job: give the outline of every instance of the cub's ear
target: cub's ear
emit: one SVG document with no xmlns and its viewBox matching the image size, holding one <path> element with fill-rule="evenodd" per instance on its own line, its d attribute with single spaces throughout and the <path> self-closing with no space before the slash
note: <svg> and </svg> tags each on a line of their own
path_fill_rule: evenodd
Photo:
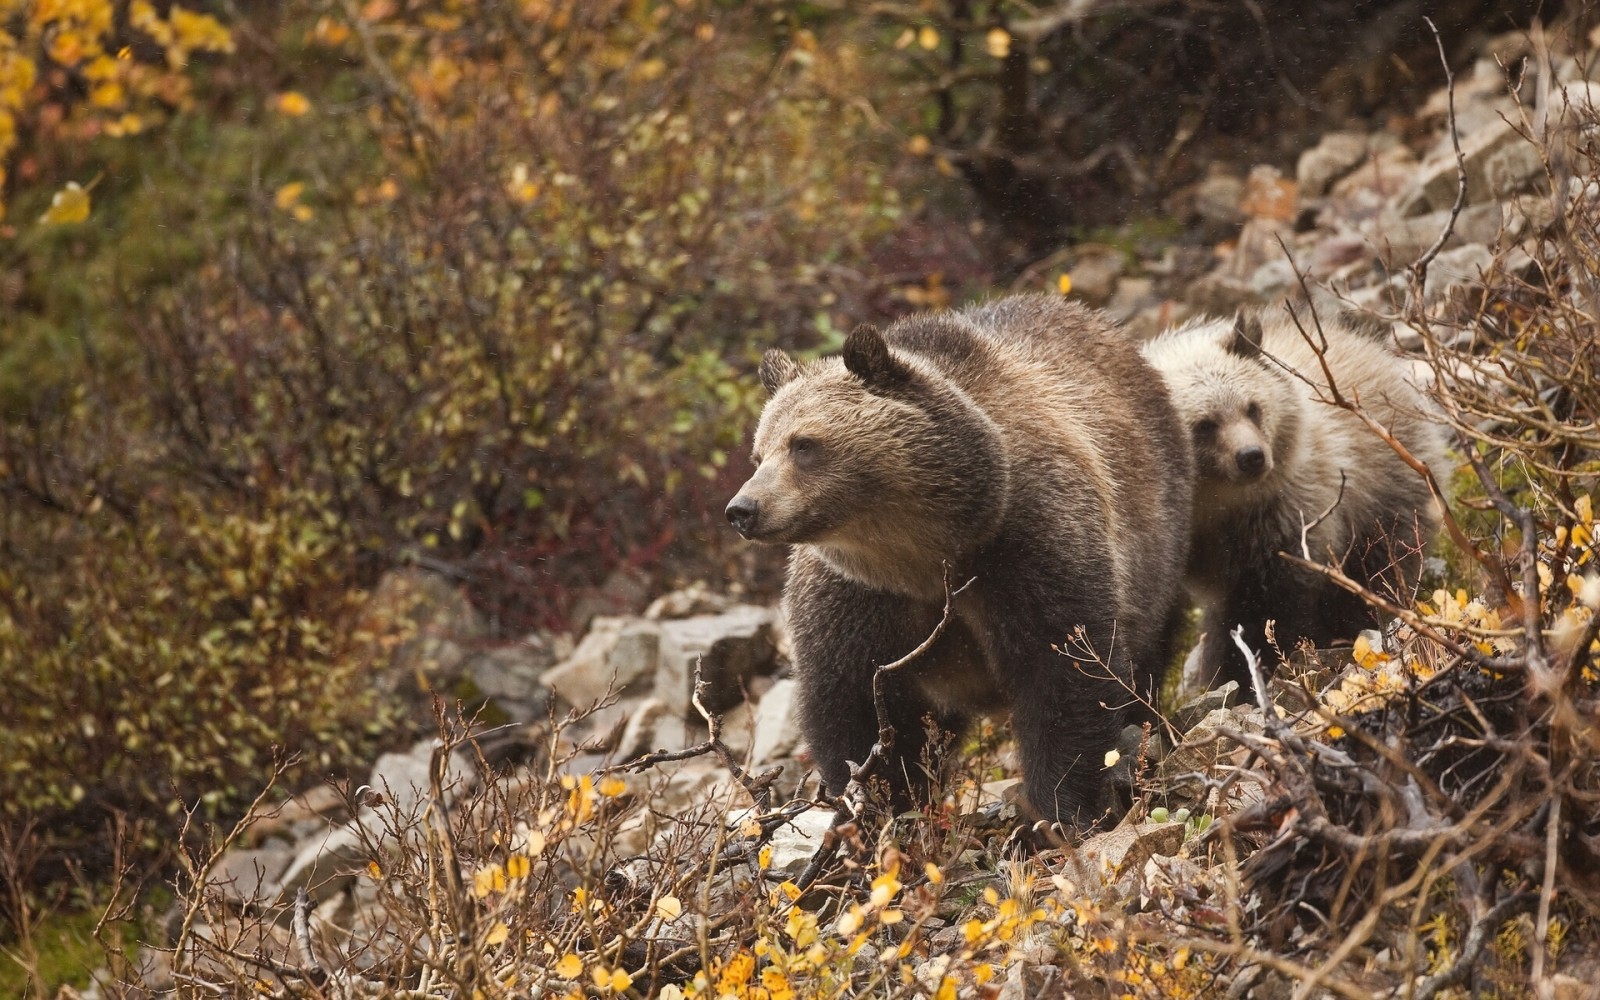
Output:
<svg viewBox="0 0 1600 1000">
<path fill-rule="evenodd" d="M 1263 336 L 1261 325 L 1258 317 L 1241 313 L 1236 316 L 1235 323 L 1224 344 L 1225 351 L 1245 359 L 1253 359 L 1260 356 Z"/>
<path fill-rule="evenodd" d="M 855 328 L 846 340 L 843 350 L 843 359 L 847 369 L 858 377 L 870 388 L 887 388 L 904 380 L 910 373 L 910 369 L 892 356 L 887 345 L 877 328 L 871 325 L 863 324 Z"/>
<path fill-rule="evenodd" d="M 759 378 L 769 394 L 775 394 L 780 387 L 798 376 L 799 368 L 796 362 L 781 349 L 770 349 L 764 353 L 759 369 Z"/>
</svg>

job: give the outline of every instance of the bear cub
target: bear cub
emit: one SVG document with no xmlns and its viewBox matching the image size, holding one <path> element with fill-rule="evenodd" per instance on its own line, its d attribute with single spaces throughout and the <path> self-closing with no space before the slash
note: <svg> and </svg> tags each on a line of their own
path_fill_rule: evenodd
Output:
<svg viewBox="0 0 1600 1000">
<path fill-rule="evenodd" d="M 1275 620 L 1274 640 L 1286 652 L 1303 638 L 1320 647 L 1378 624 L 1366 604 L 1319 574 L 1290 563 L 1280 552 L 1302 555 L 1302 531 L 1311 559 L 1331 563 L 1376 592 L 1409 597 L 1420 575 L 1423 548 L 1441 521 L 1426 482 L 1356 415 L 1332 404 L 1322 358 L 1291 319 L 1241 315 L 1237 320 L 1201 320 L 1148 341 L 1143 353 L 1160 372 L 1192 438 L 1196 467 L 1193 527 L 1186 582 L 1203 611 L 1204 638 L 1185 682 L 1207 687 L 1232 679 L 1249 691 L 1248 668 L 1229 631 L 1240 624 L 1253 651 L 1266 652 L 1265 622 Z M 1373 339 L 1341 323 L 1322 322 L 1321 333 L 1308 320 L 1305 333 L 1315 341 L 1326 339 L 1325 362 L 1340 393 L 1360 406 L 1445 482 L 1446 442 L 1443 426 L 1429 417 L 1429 403 L 1408 377 L 1407 363 Z"/>
<path fill-rule="evenodd" d="M 792 634 L 803 733 L 829 791 L 837 795 L 878 738 L 871 686 L 875 668 L 906 655 L 930 635 L 942 616 L 946 564 L 954 587 L 975 581 L 955 599 L 951 624 L 926 654 L 888 677 L 887 705 L 897 734 L 888 771 L 897 806 L 926 800 L 929 776 L 922 768 L 929 719 L 956 733 L 981 713 L 1008 712 L 1021 758 L 1026 799 L 1042 818 L 1083 825 L 1096 819 L 1104 764 L 1136 689 L 1150 699 L 1169 660 L 1186 556 L 1192 471 L 1186 429 L 1139 350 L 1097 313 L 1058 298 L 1025 294 L 958 311 L 922 314 L 851 333 L 840 356 L 800 363 L 778 350 L 766 352 L 759 374 L 770 395 L 754 438 L 754 473 L 726 508 L 729 521 L 749 540 L 792 546 L 783 603 Z M 1071 642 L 1080 626 L 1093 656 Z"/>
</svg>

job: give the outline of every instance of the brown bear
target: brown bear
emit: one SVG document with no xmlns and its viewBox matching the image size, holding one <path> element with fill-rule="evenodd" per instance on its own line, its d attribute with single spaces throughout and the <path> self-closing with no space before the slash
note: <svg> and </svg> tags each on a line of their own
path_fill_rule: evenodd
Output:
<svg viewBox="0 0 1600 1000">
<path fill-rule="evenodd" d="M 841 356 L 801 363 L 774 349 L 764 356 L 760 376 L 770 395 L 754 439 L 755 472 L 727 507 L 728 520 L 749 540 L 793 546 L 783 604 L 792 633 L 803 732 L 829 790 L 837 795 L 850 779 L 847 761 L 863 762 L 879 735 L 871 689 L 874 668 L 901 658 L 929 636 L 942 616 L 944 566 L 956 585 L 974 580 L 956 599 L 952 624 L 926 654 L 890 677 L 888 705 L 897 734 L 889 770 L 899 806 L 927 795 L 925 719 L 956 733 L 980 713 L 1008 712 L 1021 759 L 1026 798 L 1043 818 L 1083 825 L 1096 819 L 1104 762 L 1137 691 L 1149 700 L 1170 658 L 1186 554 L 1192 470 L 1186 433 L 1157 376 L 1129 340 L 1098 313 L 1058 298 L 1023 294 L 965 310 L 914 315 L 882 331 L 861 326 L 848 337 Z M 1081 626 L 1093 656 L 1070 641 Z"/>
<path fill-rule="evenodd" d="M 1446 437 L 1420 390 L 1411 382 L 1407 363 L 1370 337 L 1341 322 L 1306 323 L 1306 334 L 1288 317 L 1241 316 L 1235 320 L 1201 320 L 1157 337 L 1143 346 L 1147 358 L 1160 370 L 1193 440 L 1197 482 L 1187 584 L 1202 609 L 1204 637 L 1184 680 L 1199 687 L 1235 679 L 1248 691 L 1251 678 L 1229 630 L 1243 624 L 1245 641 L 1257 652 L 1266 652 L 1265 622 L 1274 620 L 1277 645 L 1286 652 L 1303 638 L 1320 647 L 1378 623 L 1367 604 L 1318 573 L 1282 559 L 1282 551 L 1302 556 L 1302 531 L 1312 559 L 1331 560 L 1353 578 L 1376 590 L 1408 596 L 1420 573 L 1423 547 L 1441 520 L 1425 481 L 1356 415 L 1332 404 L 1323 362 L 1307 337 L 1327 340 L 1323 357 L 1341 394 L 1356 401 L 1444 482 Z"/>
</svg>

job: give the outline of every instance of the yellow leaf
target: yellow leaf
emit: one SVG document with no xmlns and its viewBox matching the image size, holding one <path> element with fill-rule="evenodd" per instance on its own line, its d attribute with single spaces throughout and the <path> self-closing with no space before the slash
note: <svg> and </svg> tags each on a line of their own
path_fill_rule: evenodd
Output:
<svg viewBox="0 0 1600 1000">
<path fill-rule="evenodd" d="M 760 869 L 764 871 L 770 867 L 772 855 L 772 849 L 770 845 L 762 848 L 758 853 L 758 865 Z"/>
<path fill-rule="evenodd" d="M 924 50 L 932 50 L 938 46 L 940 38 L 939 34 L 935 29 L 930 26 L 923 26 L 919 31 L 917 35 L 917 42 Z"/>
<path fill-rule="evenodd" d="M 656 912 L 663 920 L 673 920 L 681 916 L 683 909 L 681 902 L 677 897 L 670 895 L 661 897 L 656 903 Z"/>
<path fill-rule="evenodd" d="M 928 880 L 931 884 L 938 885 L 944 884 L 945 876 L 941 869 L 932 862 L 925 863 L 925 874 Z"/>
<path fill-rule="evenodd" d="M 295 181 L 285 184 L 278 188 L 274 195 L 274 204 L 279 210 L 289 211 L 298 201 L 305 188 L 304 182 Z"/>
<path fill-rule="evenodd" d="M 508 879 L 519 879 L 527 877 L 531 869 L 530 858 L 520 855 L 513 855 L 507 859 L 506 868 Z"/>
<path fill-rule="evenodd" d="M 574 979 L 583 972 L 583 962 L 577 954 L 567 953 L 557 963 L 554 970 L 557 976 L 566 979 Z"/>
<path fill-rule="evenodd" d="M 89 217 L 91 206 L 89 192 L 75 182 L 68 182 L 65 187 L 54 195 L 50 206 L 40 219 L 43 224 L 74 224 L 83 222 Z"/>
<path fill-rule="evenodd" d="M 503 922 L 497 922 L 491 929 L 485 939 L 486 944 L 492 947 L 500 944 L 504 942 L 509 938 L 510 930 L 508 926 Z"/>
<path fill-rule="evenodd" d="M 381 880 L 382 876 L 381 868 L 376 861 L 368 861 L 367 871 L 374 880 Z"/>
<path fill-rule="evenodd" d="M 604 990 L 609 988 L 611 984 L 611 972 L 603 967 L 597 966 L 591 970 L 591 977 L 597 988 Z"/>
<path fill-rule="evenodd" d="M 1115 766 L 1120 759 L 1121 755 L 1117 750 L 1112 749 L 1105 752 L 1104 763 L 1104 768 L 1110 768 Z"/>
<path fill-rule="evenodd" d="M 301 93 L 297 91 L 289 91 L 278 94 L 275 101 L 277 109 L 282 113 L 291 117 L 299 117 L 308 113 L 311 109 L 311 105 L 308 99 Z"/>
<path fill-rule="evenodd" d="M 956 981 L 951 977 L 945 976 L 941 978 L 940 985 L 935 995 L 934 1000 L 957 1000 L 957 996 Z"/>
<path fill-rule="evenodd" d="M 1575 509 L 1578 516 L 1581 521 L 1586 524 L 1592 523 L 1594 519 L 1593 515 L 1592 500 L 1590 496 L 1586 494 L 1578 498 L 1575 502 Z"/>
<path fill-rule="evenodd" d="M 1065 272 L 1058 276 L 1058 290 L 1061 295 L 1069 295 L 1072 289 L 1072 280 L 1070 274 Z"/>
<path fill-rule="evenodd" d="M 1341 738 L 1345 735 L 1345 731 L 1339 726 L 1336 725 L 1328 727 L 1325 734 L 1331 739 L 1337 739 Z"/>
<path fill-rule="evenodd" d="M 864 919 L 864 911 L 858 906 L 853 906 L 850 910 L 840 915 L 837 922 L 837 931 L 842 936 L 849 936 L 855 934 L 860 928 Z"/>
<path fill-rule="evenodd" d="M 600 781 L 598 788 L 601 795 L 610 798 L 614 798 L 623 794 L 627 788 L 626 782 L 618 776 L 607 776 Z"/>
<path fill-rule="evenodd" d="M 717 978 L 717 994 L 728 993 L 740 994 L 754 970 L 756 960 L 749 953 L 741 951 L 730 959 Z"/>
<path fill-rule="evenodd" d="M 753 817 L 748 817 L 741 822 L 739 829 L 740 835 L 746 837 L 757 837 L 761 835 L 762 831 L 761 824 Z"/>
<path fill-rule="evenodd" d="M 924 135 L 919 134 L 914 136 L 907 142 L 906 147 L 907 151 L 913 155 L 920 156 L 926 155 L 931 150 L 931 144 L 929 139 Z"/>
<path fill-rule="evenodd" d="M 632 976 L 623 969 L 619 968 L 612 971 L 610 978 L 610 986 L 613 991 L 620 993 L 626 991 L 632 984 Z"/>
<path fill-rule="evenodd" d="M 985 43 L 988 54 L 997 59 L 1004 59 L 1009 55 L 1011 46 L 1011 37 L 1005 29 L 996 27 L 990 30 L 985 37 Z"/>
</svg>

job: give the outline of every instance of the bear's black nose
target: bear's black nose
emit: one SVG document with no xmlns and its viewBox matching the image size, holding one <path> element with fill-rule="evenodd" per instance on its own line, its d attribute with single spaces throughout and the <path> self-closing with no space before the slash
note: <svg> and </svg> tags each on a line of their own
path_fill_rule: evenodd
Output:
<svg viewBox="0 0 1600 1000">
<path fill-rule="evenodd" d="M 725 512 L 726 516 L 731 525 L 743 535 L 748 537 L 754 529 L 758 514 L 758 502 L 753 498 L 743 495 L 738 495 L 727 505 Z"/>
<path fill-rule="evenodd" d="M 1264 470 L 1266 462 L 1265 452 L 1261 447 L 1252 445 L 1238 450 L 1235 455 L 1236 465 L 1241 472 L 1248 474 L 1257 474 Z"/>
</svg>

